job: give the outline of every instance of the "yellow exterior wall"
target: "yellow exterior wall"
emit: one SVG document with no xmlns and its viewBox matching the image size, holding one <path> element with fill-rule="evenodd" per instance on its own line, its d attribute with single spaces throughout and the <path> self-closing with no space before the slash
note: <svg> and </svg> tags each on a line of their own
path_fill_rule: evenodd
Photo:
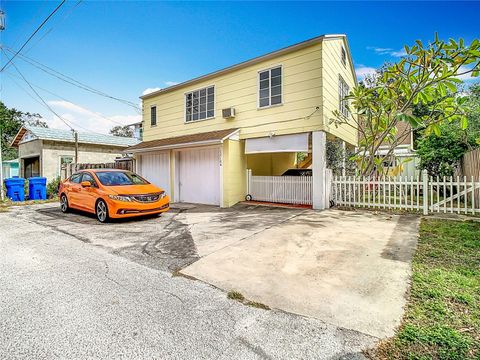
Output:
<svg viewBox="0 0 480 360">
<path fill-rule="evenodd" d="M 353 128 L 347 125 L 336 127 L 335 124 L 329 124 L 329 120 L 333 118 L 333 111 L 339 110 L 339 75 L 341 75 L 352 91 L 356 84 L 355 74 L 352 70 L 349 57 L 347 55 L 347 62 L 345 67 L 339 59 L 341 58 L 341 48 L 343 44 L 346 51 L 349 51 L 343 39 L 327 39 L 323 41 L 322 58 L 322 72 L 323 94 L 324 98 L 323 107 L 324 127 L 328 133 L 332 134 L 351 144 L 357 145 L 357 135 Z"/>
<path fill-rule="evenodd" d="M 247 160 L 247 168 L 252 170 L 252 175 L 257 176 L 279 176 L 288 169 L 294 168 L 295 166 L 296 153 L 261 153 L 259 154 L 251 154 L 246 156 Z"/>
<path fill-rule="evenodd" d="M 230 128 L 241 128 L 240 138 L 268 136 L 271 131 L 278 135 L 318 130 L 322 130 L 322 91 L 321 87 L 322 65 L 322 44 L 318 43 L 306 48 L 227 73 L 211 79 L 154 96 L 143 100 L 144 141 L 152 140 Z M 258 94 L 258 71 L 282 64 L 283 96 L 283 105 L 261 109 L 257 108 Z M 185 93 L 211 85 L 215 85 L 215 118 L 185 124 Z M 229 120 L 222 118 L 221 110 L 228 107 L 234 107 L 236 111 L 236 118 Z M 150 127 L 150 109 L 154 104 L 157 108 L 157 126 Z M 320 110 L 314 111 L 318 105 Z"/>
<path fill-rule="evenodd" d="M 229 207 L 244 199 L 246 194 L 247 181 L 246 180 L 246 157 L 244 153 L 244 141 L 228 140 L 223 143 L 223 158 L 222 162 L 223 170 L 223 200 L 222 207 Z"/>
</svg>

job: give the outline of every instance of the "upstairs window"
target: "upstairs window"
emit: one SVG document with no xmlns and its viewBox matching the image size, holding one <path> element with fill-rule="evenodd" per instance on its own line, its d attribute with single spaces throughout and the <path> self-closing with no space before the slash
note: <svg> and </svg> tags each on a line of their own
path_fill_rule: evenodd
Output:
<svg viewBox="0 0 480 360">
<path fill-rule="evenodd" d="M 214 85 L 210 87 L 204 88 L 194 91 L 185 94 L 185 102 L 186 114 L 185 121 L 190 122 L 208 119 L 215 117 L 214 110 L 214 100 L 215 92 Z"/>
<path fill-rule="evenodd" d="M 341 61 L 344 66 L 346 66 L 346 51 L 344 47 L 342 45 L 341 50 Z"/>
<path fill-rule="evenodd" d="M 349 101 L 345 98 L 348 96 L 349 92 L 349 87 L 342 77 L 339 74 L 339 111 L 343 116 L 348 117 L 349 114 L 347 106 Z"/>
<path fill-rule="evenodd" d="M 157 111 L 156 106 L 151 106 L 151 126 L 156 126 L 157 124 Z"/>
<path fill-rule="evenodd" d="M 259 72 L 259 107 L 261 108 L 270 106 L 275 105 L 282 104 L 282 67 L 280 66 L 271 69 Z"/>
</svg>

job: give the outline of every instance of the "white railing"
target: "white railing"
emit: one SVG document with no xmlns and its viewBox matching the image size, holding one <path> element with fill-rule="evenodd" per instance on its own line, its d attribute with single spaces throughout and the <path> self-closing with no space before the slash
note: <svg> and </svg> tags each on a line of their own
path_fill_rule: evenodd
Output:
<svg viewBox="0 0 480 360">
<path fill-rule="evenodd" d="M 312 176 L 252 176 L 250 169 L 247 172 L 248 189 L 247 191 L 252 200 L 258 201 L 278 203 L 310 205 L 312 204 Z"/>
<path fill-rule="evenodd" d="M 416 179 L 412 177 L 383 177 L 379 178 L 361 177 L 348 177 L 334 176 L 332 180 L 332 190 L 330 198 L 337 206 L 372 208 L 379 209 L 393 209 L 421 211 L 425 214 L 432 212 L 475 214 L 480 214 L 480 183 L 479 179 L 463 177 L 436 178 L 430 177 L 424 172 L 421 179 Z"/>
</svg>

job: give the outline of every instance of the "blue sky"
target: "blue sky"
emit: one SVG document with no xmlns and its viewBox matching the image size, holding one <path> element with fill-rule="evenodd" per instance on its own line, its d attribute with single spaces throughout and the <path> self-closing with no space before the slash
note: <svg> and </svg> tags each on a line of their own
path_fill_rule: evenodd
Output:
<svg viewBox="0 0 480 360">
<path fill-rule="evenodd" d="M 468 42 L 480 35 L 478 24 L 480 2 L 204 2 L 156 2 L 84 1 L 77 5 L 77 0 L 67 2 L 36 36 L 22 53 L 35 60 L 107 94 L 139 103 L 138 97 L 148 88 L 159 88 L 189 79 L 325 33 L 347 33 L 358 77 L 371 71 L 386 61 L 396 61 L 404 44 L 411 44 L 417 39 L 428 41 L 438 32 L 441 38 L 463 38 Z M 140 119 L 138 112 L 126 105 L 85 91 L 61 81 L 17 58 L 14 62 L 30 82 L 62 97 L 55 96 L 44 90 L 36 89 L 55 111 L 79 129 L 106 133 L 113 125 L 130 123 Z M 1 45 L 16 50 L 60 1 L 2 1 L 1 5 L 6 14 L 7 29 L 2 33 Z M 30 90 L 11 65 L 2 75 L 2 99 L 7 106 L 41 114 L 52 127 L 66 127 L 59 119 L 25 93 Z M 1 64 L 6 62 L 2 53 Z"/>
</svg>

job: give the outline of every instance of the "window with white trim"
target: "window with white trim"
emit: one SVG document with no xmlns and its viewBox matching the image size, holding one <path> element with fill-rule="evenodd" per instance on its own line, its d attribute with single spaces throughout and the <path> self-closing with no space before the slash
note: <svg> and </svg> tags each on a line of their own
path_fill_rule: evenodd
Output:
<svg viewBox="0 0 480 360">
<path fill-rule="evenodd" d="M 209 86 L 211 87 L 204 88 L 194 91 L 185 94 L 185 107 L 186 111 L 185 116 L 185 121 L 190 122 L 212 118 L 215 116 L 214 111 L 214 99 L 215 91 L 214 86 Z"/>
<path fill-rule="evenodd" d="M 283 67 L 279 66 L 274 68 L 259 72 L 259 108 L 275 105 L 282 104 L 282 68 Z"/>
<path fill-rule="evenodd" d="M 349 114 L 348 109 L 348 100 L 345 98 L 348 96 L 349 92 L 349 87 L 342 77 L 339 74 L 339 109 L 340 113 L 347 118 Z"/>
</svg>

